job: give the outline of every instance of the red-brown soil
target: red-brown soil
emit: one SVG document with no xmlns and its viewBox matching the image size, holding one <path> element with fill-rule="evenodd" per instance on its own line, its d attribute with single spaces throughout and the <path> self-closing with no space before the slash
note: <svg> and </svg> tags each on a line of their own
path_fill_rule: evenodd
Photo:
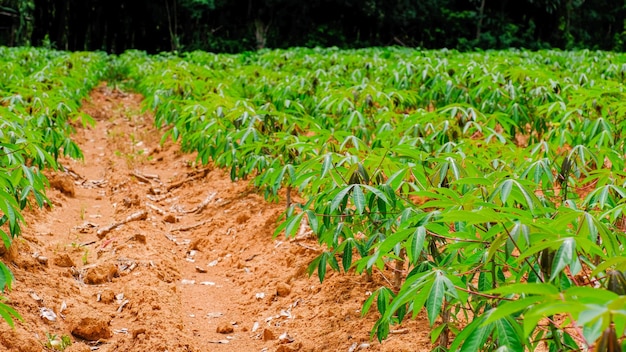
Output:
<svg viewBox="0 0 626 352">
<path fill-rule="evenodd" d="M 69 337 L 74 343 L 64 351 L 283 351 L 422 351 L 431 349 L 428 323 L 422 316 L 401 326 L 383 343 L 370 339 L 370 331 L 377 317 L 374 311 L 361 319 L 359 310 L 369 294 L 385 282 L 381 272 L 376 272 L 373 283 L 353 274 L 330 273 L 322 285 L 315 275 L 309 279 L 305 268 L 321 249 L 313 238 L 288 239 L 281 236 L 272 238 L 278 217 L 286 205 L 268 203 L 246 181 L 232 182 L 225 171 L 195 164 L 195 155 L 183 154 L 172 141 L 160 146 L 161 133 L 153 128 L 152 115 L 142 112 L 140 96 L 101 86 L 82 109 L 96 120 L 96 125 L 86 128 L 78 127 L 75 137 L 85 156 L 83 161 L 64 160 L 65 172 L 48 173 L 52 187 L 47 194 L 54 206 L 50 209 L 28 210 L 23 234 L 2 258 L 15 274 L 13 290 L 8 293 L 9 302 L 25 319 L 13 330 L 0 320 L 0 351 L 47 351 L 48 334 Z M 44 307 L 56 313 L 56 320 L 50 321 L 41 315 Z M 126 220 L 130 221 L 115 228 L 109 226 Z"/>
</svg>

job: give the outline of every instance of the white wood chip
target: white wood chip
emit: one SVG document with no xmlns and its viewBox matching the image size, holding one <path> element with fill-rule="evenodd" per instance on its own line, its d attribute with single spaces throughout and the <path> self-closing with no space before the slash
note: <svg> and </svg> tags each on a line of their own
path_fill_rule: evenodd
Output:
<svg viewBox="0 0 626 352">
<path fill-rule="evenodd" d="M 41 307 L 43 308 L 40 308 L 40 315 L 41 317 L 53 322 L 56 321 L 57 317 L 54 311 L 51 309 L 45 307 Z"/>
<path fill-rule="evenodd" d="M 218 344 L 227 344 L 231 342 L 228 340 L 216 340 L 214 341 L 208 341 L 209 343 Z"/>
</svg>

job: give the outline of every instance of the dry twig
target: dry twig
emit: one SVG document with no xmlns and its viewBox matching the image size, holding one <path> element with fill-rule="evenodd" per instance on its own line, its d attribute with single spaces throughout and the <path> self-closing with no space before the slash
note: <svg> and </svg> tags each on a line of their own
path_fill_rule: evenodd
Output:
<svg viewBox="0 0 626 352">
<path fill-rule="evenodd" d="M 174 189 L 178 188 L 188 182 L 203 178 L 204 177 L 209 173 L 210 169 L 211 168 L 206 168 L 201 171 L 197 173 L 196 173 L 189 177 L 181 181 L 173 183 L 168 186 L 167 187 L 167 192 L 169 192 Z"/>
<path fill-rule="evenodd" d="M 145 183 L 150 184 L 152 183 L 152 180 L 145 175 L 138 173 L 140 172 L 134 171 L 129 174 L 134 177 L 140 181 Z"/>
<path fill-rule="evenodd" d="M 166 211 L 162 209 L 157 206 L 150 203 L 146 203 L 146 206 L 158 213 L 160 215 L 166 215 L 167 212 Z"/>
<path fill-rule="evenodd" d="M 203 225 L 211 221 L 211 219 L 209 219 L 192 225 L 179 227 L 171 230 L 172 232 L 177 231 L 186 231 L 194 229 Z"/>
<path fill-rule="evenodd" d="M 97 233 L 98 238 L 102 239 L 106 234 L 110 232 L 116 228 L 125 224 L 129 222 L 143 220 L 147 220 L 147 212 L 144 210 L 137 212 L 130 215 L 125 219 L 117 223 L 112 224 L 106 227 L 99 229 Z"/>
<path fill-rule="evenodd" d="M 217 192 L 212 192 L 207 196 L 203 202 L 193 209 L 188 211 L 187 211 L 182 212 L 186 214 L 193 213 L 200 213 L 211 201 L 216 196 Z"/>
</svg>

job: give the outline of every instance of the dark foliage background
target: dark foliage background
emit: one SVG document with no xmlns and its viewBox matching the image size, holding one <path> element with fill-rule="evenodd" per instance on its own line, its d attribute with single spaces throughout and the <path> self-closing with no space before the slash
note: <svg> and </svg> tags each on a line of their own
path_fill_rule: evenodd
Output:
<svg viewBox="0 0 626 352">
<path fill-rule="evenodd" d="M 623 0 L 296 0 L 0 0 L 0 45 L 45 45 L 67 50 L 101 50 L 118 53 L 130 48 L 142 49 L 152 53 L 162 51 L 199 49 L 222 52 L 238 52 L 266 47 L 277 48 L 296 46 L 336 46 L 344 48 L 393 45 L 429 48 L 447 48 L 463 50 L 517 47 L 532 49 L 551 48 L 573 49 L 584 48 L 620 51 L 624 49 L 626 4 Z"/>
</svg>

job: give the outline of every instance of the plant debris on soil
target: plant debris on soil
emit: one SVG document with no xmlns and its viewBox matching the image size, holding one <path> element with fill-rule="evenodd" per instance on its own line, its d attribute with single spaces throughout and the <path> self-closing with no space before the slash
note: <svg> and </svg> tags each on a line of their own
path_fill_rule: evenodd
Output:
<svg viewBox="0 0 626 352">
<path fill-rule="evenodd" d="M 101 85 L 81 109 L 95 119 L 95 126 L 78 127 L 74 137 L 84 153 L 84 160 L 62 160 L 63 170 L 47 173 L 52 188 L 47 192 L 53 207 L 26 211 L 24 232 L 1 258 L 13 271 L 15 278 L 13 289 L 7 293 L 8 303 L 25 318 L 12 329 L 4 322 L 0 324 L 0 351 L 49 351 L 64 336 L 73 342 L 65 351 L 390 351 L 422 351 L 431 349 L 430 328 L 422 315 L 397 327 L 388 339 L 380 343 L 369 334 L 377 318 L 374 310 L 362 318 L 360 310 L 363 302 L 394 273 L 376 271 L 372 281 L 352 273 L 329 273 L 323 284 L 314 276 L 308 277 L 307 266 L 321 250 L 315 239 L 305 236 L 292 239 L 273 235 L 285 203 L 269 203 L 246 181 L 231 182 L 227 172 L 205 165 L 197 165 L 195 155 L 182 153 L 178 145 L 169 141 L 161 145 L 161 132 L 154 128 L 152 114 L 142 112 L 142 96 Z"/>
</svg>

